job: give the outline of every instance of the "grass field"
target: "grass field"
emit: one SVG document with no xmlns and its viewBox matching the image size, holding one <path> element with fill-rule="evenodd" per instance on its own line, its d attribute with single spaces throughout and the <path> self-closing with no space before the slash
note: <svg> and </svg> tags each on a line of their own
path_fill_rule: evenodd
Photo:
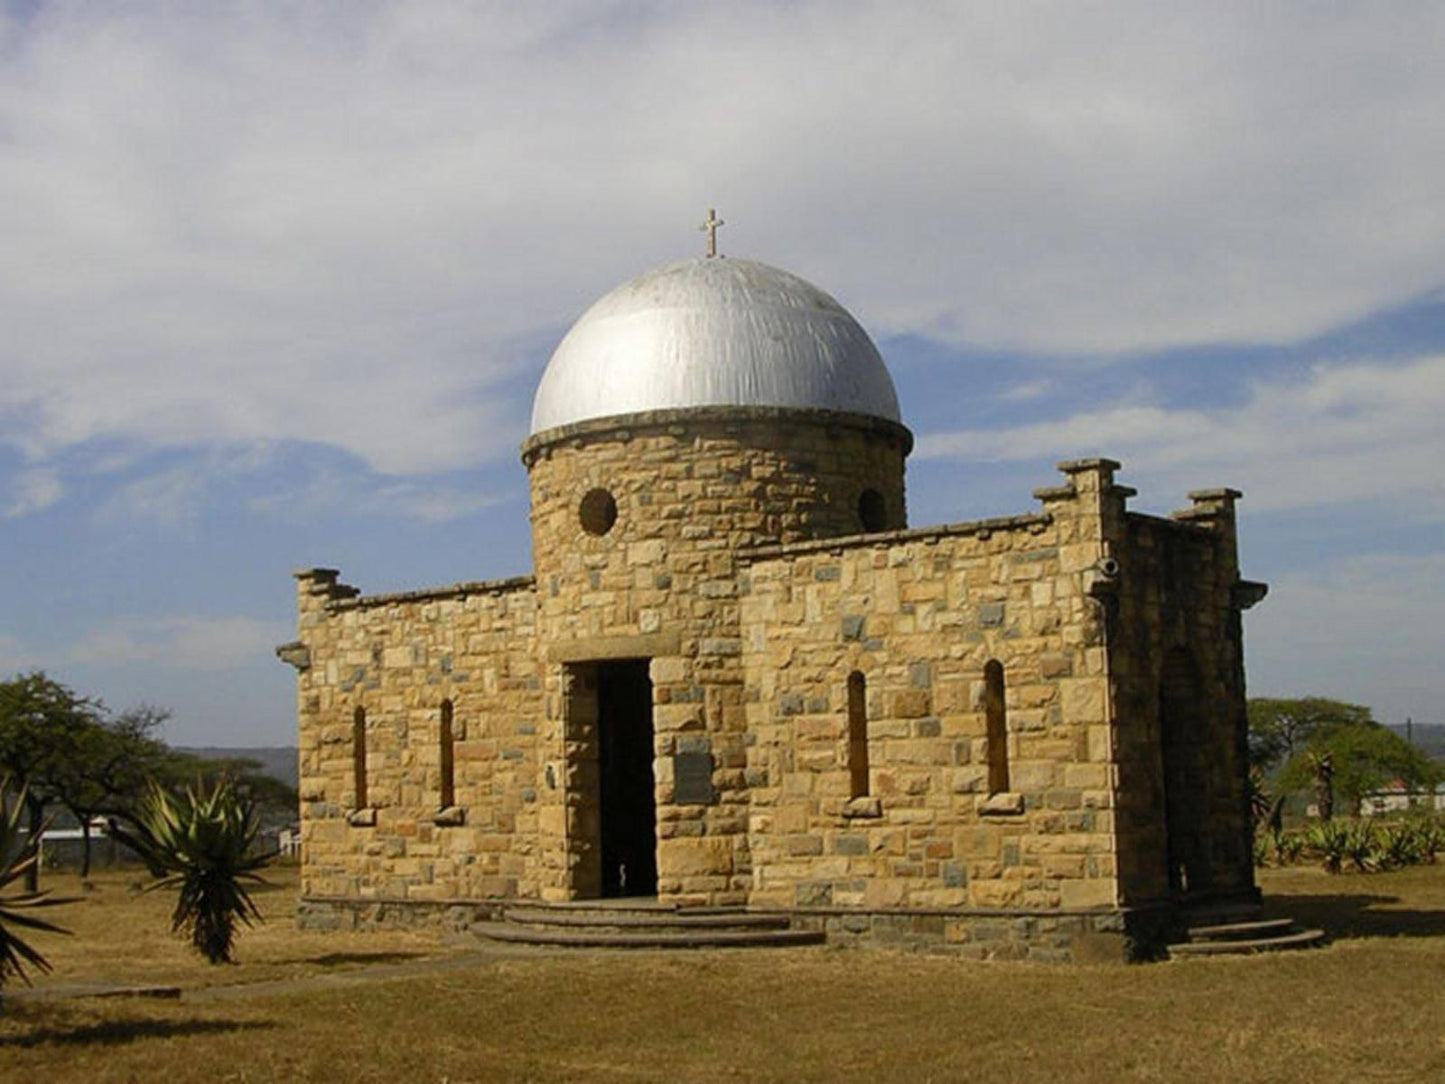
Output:
<svg viewBox="0 0 1445 1084">
<path fill-rule="evenodd" d="M 73 905 L 50 912 L 77 933 L 40 942 L 57 967 L 36 989 L 103 981 L 179 984 L 182 1000 L 8 998 L 0 1015 L 0 1081 L 464 1081 L 509 1080 L 666 1081 L 836 1080 L 959 1081 L 1445 1081 L 1445 870 L 1445 864 L 1385 874 L 1328 876 L 1314 869 L 1265 870 L 1261 879 L 1273 904 L 1328 928 L 1337 939 L 1327 948 L 1306 953 L 1135 966 L 984 964 L 884 951 L 821 949 L 614 955 L 473 955 L 464 966 L 443 967 L 460 949 L 435 933 L 302 934 L 287 920 L 296 896 L 290 873 L 259 897 L 270 922 L 241 936 L 238 965 L 212 969 L 166 933 L 167 899 L 128 893 L 124 878 L 103 877 Z M 50 884 L 65 892 L 75 879 L 56 875 Z"/>
</svg>

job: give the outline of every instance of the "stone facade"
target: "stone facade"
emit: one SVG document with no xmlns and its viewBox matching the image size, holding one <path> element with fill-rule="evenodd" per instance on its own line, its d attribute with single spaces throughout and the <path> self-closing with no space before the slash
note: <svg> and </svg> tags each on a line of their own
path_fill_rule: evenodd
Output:
<svg viewBox="0 0 1445 1084">
<path fill-rule="evenodd" d="M 647 658 L 652 682 L 659 892 L 691 902 L 744 903 L 749 893 L 747 749 L 738 564 L 749 548 L 763 543 L 846 535 L 860 530 L 859 502 L 868 491 L 880 495 L 886 523 L 904 523 L 903 461 L 912 439 L 901 426 L 867 418 L 780 410 L 732 410 L 638 414 L 623 427 L 610 423 L 569 427 L 533 438 L 522 451 L 531 476 L 533 541 L 538 585 L 539 631 L 546 655 L 547 751 L 566 784 L 544 794 L 544 846 L 562 861 L 542 895 L 548 899 L 593 892 L 598 884 L 595 709 L 587 697 L 585 667 L 602 659 Z M 672 774 L 677 753 L 711 757 L 714 794 L 708 804 L 678 804 Z M 599 490 L 612 495 L 617 518 L 606 534 L 594 535 L 579 526 L 579 499 Z"/>
<path fill-rule="evenodd" d="M 330 570 L 316 569 L 298 574 L 301 637 L 298 679 L 303 898 L 421 900 L 536 896 L 544 880 L 538 846 L 542 669 L 536 655 L 537 599 L 530 579 L 457 586 L 443 590 L 361 598 Z M 441 806 L 441 711 L 445 701 L 452 703 L 453 802 Z M 364 732 L 364 770 L 357 772 L 357 730 Z M 364 778 L 365 796 L 358 802 L 357 776 Z"/>
<path fill-rule="evenodd" d="M 619 416 L 538 433 L 522 448 L 531 483 L 535 577 L 365 598 L 324 568 L 298 573 L 300 638 L 279 651 L 299 672 L 304 916 L 488 913 L 506 899 L 562 900 L 641 892 L 677 902 L 784 911 L 844 938 L 927 943 L 978 956 L 1146 953 L 1180 900 L 1253 893 L 1245 786 L 1241 613 L 1263 590 L 1238 578 L 1232 490 L 1195 494 L 1192 508 L 1168 520 L 1131 513 L 1108 459 L 1063 463 L 1064 484 L 1036 492 L 1037 509 L 1015 518 L 907 529 L 903 466 L 912 438 L 897 422 L 819 410 L 707 407 Z"/>
</svg>

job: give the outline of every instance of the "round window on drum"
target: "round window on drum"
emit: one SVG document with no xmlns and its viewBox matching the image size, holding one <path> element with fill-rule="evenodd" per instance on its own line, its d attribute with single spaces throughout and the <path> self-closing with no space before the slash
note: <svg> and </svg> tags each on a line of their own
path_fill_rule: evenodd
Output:
<svg viewBox="0 0 1445 1084">
<path fill-rule="evenodd" d="M 605 536 L 614 526 L 618 517 L 618 506 L 612 493 L 603 488 L 594 488 L 583 497 L 579 507 L 579 520 L 584 531 L 592 536 Z"/>
</svg>

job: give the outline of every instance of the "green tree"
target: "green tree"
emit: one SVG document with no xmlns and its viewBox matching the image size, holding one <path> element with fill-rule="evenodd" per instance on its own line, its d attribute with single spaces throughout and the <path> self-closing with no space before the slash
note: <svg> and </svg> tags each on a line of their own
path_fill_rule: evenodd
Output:
<svg viewBox="0 0 1445 1084">
<path fill-rule="evenodd" d="M 1442 778 L 1441 768 L 1396 734 L 1373 721 L 1320 728 L 1312 735 L 1307 746 L 1286 762 L 1279 776 L 1279 788 L 1289 791 L 1303 791 L 1315 787 L 1319 777 L 1318 764 L 1329 763 L 1333 793 L 1358 815 L 1361 801 L 1365 796 L 1398 780 L 1411 790 L 1432 786 Z"/>
<path fill-rule="evenodd" d="M 99 703 L 81 697 L 37 669 L 0 684 L 0 772 L 9 776 L 17 786 L 28 817 L 28 832 L 38 844 L 48 806 L 57 801 L 60 783 L 89 730 L 98 725 Z M 38 892 L 39 862 L 29 865 L 25 874 L 27 892 Z"/>
<path fill-rule="evenodd" d="M 165 710 L 143 705 L 114 717 L 99 717 L 93 725 L 76 731 L 61 763 L 49 773 L 58 800 L 76 819 L 82 831 L 83 846 L 81 876 L 89 876 L 91 862 L 91 822 L 99 816 L 118 818 L 136 826 L 149 782 L 161 772 L 171 751 L 154 734 L 169 716 Z"/>
<path fill-rule="evenodd" d="M 1371 709 L 1365 706 L 1316 697 L 1295 699 L 1254 698 L 1248 701 L 1248 731 L 1250 764 L 1266 773 L 1274 771 L 1307 746 L 1317 732 L 1340 726 L 1374 724 Z"/>
</svg>

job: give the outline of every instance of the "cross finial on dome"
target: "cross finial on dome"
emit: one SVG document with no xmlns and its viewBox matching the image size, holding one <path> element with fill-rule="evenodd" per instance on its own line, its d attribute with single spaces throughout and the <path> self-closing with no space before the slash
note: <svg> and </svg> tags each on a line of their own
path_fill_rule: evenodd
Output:
<svg viewBox="0 0 1445 1084">
<path fill-rule="evenodd" d="M 726 223 L 722 220 L 717 218 L 715 208 L 708 208 L 708 219 L 699 226 L 699 230 L 708 233 L 708 247 L 706 255 L 710 258 L 717 256 L 716 241 L 717 229 Z"/>
</svg>

